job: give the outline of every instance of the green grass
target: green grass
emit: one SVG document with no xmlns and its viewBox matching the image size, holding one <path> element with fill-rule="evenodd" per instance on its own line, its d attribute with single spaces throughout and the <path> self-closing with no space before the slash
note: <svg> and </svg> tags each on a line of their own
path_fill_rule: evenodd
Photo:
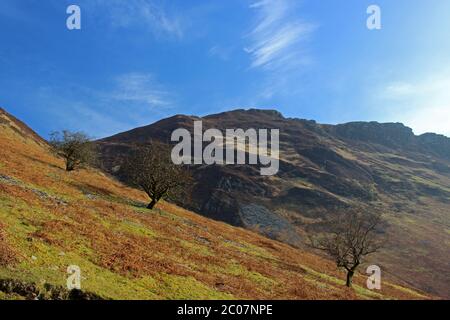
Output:
<svg viewBox="0 0 450 320">
<path fill-rule="evenodd" d="M 344 280 L 336 278 L 327 274 L 318 272 L 305 266 L 301 266 L 307 271 L 307 273 L 315 277 L 316 278 L 324 280 L 329 283 L 335 284 L 339 286 L 344 286 L 347 284 Z M 363 299 L 385 299 L 388 298 L 376 292 L 367 289 L 355 284 L 353 284 L 353 288 L 359 297 Z M 305 277 L 311 280 L 311 277 Z M 319 281 L 322 282 L 323 284 L 323 281 Z"/>
<path fill-rule="evenodd" d="M 337 284 L 343 286 L 345 285 L 345 281 L 341 279 L 336 278 L 328 275 L 327 274 L 318 272 L 306 266 L 302 265 L 301 267 L 309 274 L 318 278 L 320 278 L 326 280 L 331 283 Z"/>
<path fill-rule="evenodd" d="M 231 275 L 236 276 L 241 276 L 259 285 L 260 286 L 265 290 L 270 290 L 270 288 L 278 284 L 277 283 L 276 281 L 265 276 L 257 272 L 247 270 L 245 267 L 235 262 L 230 264 L 229 264 L 227 268 L 225 268 L 225 272 Z"/>
<path fill-rule="evenodd" d="M 387 299 L 387 297 L 380 294 L 376 292 L 365 288 L 358 285 L 353 285 L 353 287 L 358 296 L 364 299 Z"/>
<path fill-rule="evenodd" d="M 192 277 L 184 277 L 175 275 L 161 274 L 160 277 L 160 281 L 155 289 L 156 292 L 164 295 L 166 299 L 173 299 L 186 300 L 190 299 L 199 300 L 229 300 L 235 298 L 230 294 L 221 292 L 213 288 L 209 287 Z"/>
<path fill-rule="evenodd" d="M 38 230 L 34 224 L 45 220 L 49 220 L 56 217 L 37 207 L 27 207 L 25 202 L 17 199 L 13 202 L 1 195 L 0 200 L 0 219 L 7 227 L 8 241 L 21 255 L 21 262 L 12 269 L 0 268 L 0 278 L 13 278 L 19 280 L 38 284 L 49 283 L 60 286 L 65 286 L 68 274 L 66 272 L 68 265 L 76 265 L 80 267 L 82 272 L 82 289 L 87 291 L 94 292 L 106 298 L 129 299 L 153 299 L 159 297 L 144 287 L 145 282 L 127 278 L 95 265 L 95 255 L 87 244 L 83 244 L 81 236 L 77 236 L 76 250 L 66 252 L 55 246 L 48 245 L 39 239 L 35 239 L 31 242 L 26 240 L 30 234 Z M 131 225 L 128 230 L 140 232 L 140 227 Z M 33 216 L 32 223 L 26 221 Z M 67 241 L 71 241 L 71 238 L 65 235 Z M 33 255 L 36 259 L 32 259 Z"/>
<path fill-rule="evenodd" d="M 123 299 L 233 299 L 232 295 L 220 292 L 201 283 L 193 278 L 188 278 L 169 275 L 162 275 L 156 279 L 150 277 L 134 278 L 123 276 L 100 267 L 95 264 L 96 256 L 87 243 L 79 240 L 83 238 L 78 234 L 76 249 L 66 253 L 60 248 L 45 243 L 39 239 L 34 239 L 30 242 L 26 240 L 31 234 L 39 230 L 39 223 L 60 218 L 39 207 L 31 207 L 29 203 L 19 199 L 12 200 L 0 194 L 0 218 L 7 228 L 8 242 L 21 253 L 21 261 L 14 269 L 0 268 L 0 278 L 12 278 L 29 283 L 34 283 L 41 285 L 48 283 L 59 286 L 66 286 L 67 276 L 67 266 L 76 265 L 80 267 L 82 274 L 81 286 L 83 290 L 96 293 L 104 298 Z M 158 237 L 154 231 L 138 222 L 129 220 L 108 224 L 115 230 L 148 237 Z M 205 255 L 213 254 L 207 247 L 186 241 L 181 241 L 182 245 L 188 250 Z M 71 241 L 67 234 L 63 235 L 51 234 L 55 238 L 67 241 Z M 14 299 L 19 297 L 2 293 L 0 298 L 9 299 Z M 160 211 L 159 214 L 172 218 L 177 217 Z"/>
<path fill-rule="evenodd" d="M 444 191 L 448 193 L 450 193 L 450 188 L 446 187 L 434 182 L 416 175 L 411 176 L 409 178 L 415 182 L 415 183 L 420 184 L 433 188 L 439 189 Z"/>
<path fill-rule="evenodd" d="M 324 282 L 318 281 L 317 278 L 316 278 L 309 276 L 305 276 L 303 279 L 308 282 L 311 283 L 320 288 L 323 289 L 331 290 L 332 288 L 333 287 Z"/>
<path fill-rule="evenodd" d="M 138 222 L 134 221 L 126 220 L 127 221 L 123 221 L 118 224 L 114 225 L 113 229 L 120 231 L 127 232 L 131 234 L 139 236 L 143 236 L 152 238 L 156 238 L 158 235 L 156 232 Z"/>
<path fill-rule="evenodd" d="M 8 294 L 1 291 L 0 292 L 0 300 L 24 300 L 24 298 L 16 294 Z"/>
<path fill-rule="evenodd" d="M 387 285 L 392 287 L 396 289 L 404 292 L 422 299 L 424 299 L 427 297 L 413 290 L 397 285 L 390 283 L 389 283 L 385 285 Z"/>
<path fill-rule="evenodd" d="M 67 276 L 67 267 L 71 265 L 79 266 L 81 270 L 81 285 L 83 290 L 96 293 L 104 298 L 121 299 L 154 299 L 160 297 L 146 287 L 147 282 L 137 279 L 125 277 L 98 266 L 87 258 L 91 253 L 86 252 L 86 248 L 80 248 L 75 252 L 67 252 L 61 255 L 61 251 L 56 248 L 47 245 L 41 242 L 33 243 L 33 248 L 22 248 L 25 256 L 21 263 L 12 269 L 0 268 L 0 278 L 14 278 L 21 281 L 32 282 L 38 284 L 50 283 L 54 285 L 62 286 L 66 286 Z M 32 256 L 36 257 L 36 260 L 31 259 Z"/>
<path fill-rule="evenodd" d="M 204 256 L 214 256 L 214 254 L 207 246 L 201 245 L 191 242 L 183 240 L 180 240 L 181 245 L 187 250 L 191 251 Z"/>
<path fill-rule="evenodd" d="M 224 242 L 222 245 L 226 247 L 231 247 L 238 250 L 243 253 L 253 256 L 265 259 L 274 259 L 273 255 L 271 254 L 266 250 L 260 247 L 247 243 L 237 243 L 233 241 L 234 242 Z"/>
<path fill-rule="evenodd" d="M 173 221 L 179 221 L 182 219 L 178 216 L 173 214 L 157 208 L 150 210 L 144 207 L 131 206 L 131 207 L 135 212 L 146 215 L 152 215 L 156 214 L 162 217 L 168 218 L 169 219 Z"/>
</svg>

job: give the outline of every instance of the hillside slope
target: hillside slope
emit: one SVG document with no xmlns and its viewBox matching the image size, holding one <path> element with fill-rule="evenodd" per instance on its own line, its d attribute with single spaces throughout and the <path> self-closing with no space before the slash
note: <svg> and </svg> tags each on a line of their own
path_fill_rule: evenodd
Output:
<svg viewBox="0 0 450 320">
<path fill-rule="evenodd" d="M 210 220 L 168 203 L 161 203 L 155 211 L 144 210 L 146 198 L 143 193 L 126 187 L 98 171 L 91 169 L 68 173 L 63 170 L 63 162 L 52 155 L 43 141 L 28 128 L 0 109 L 0 299 L 20 299 L 28 297 L 25 289 L 35 286 L 35 291 L 48 290 L 49 286 L 64 286 L 67 278 L 66 270 L 69 265 L 80 266 L 82 274 L 82 290 L 106 299 L 250 299 L 350 299 L 425 298 L 422 294 L 384 281 L 381 293 L 363 289 L 365 277 L 357 275 L 355 291 L 343 287 L 342 275 L 331 262 L 245 230 Z"/>
<path fill-rule="evenodd" d="M 414 135 L 411 129 L 399 123 L 358 122 L 339 125 L 324 125 L 308 120 L 285 118 L 276 110 L 237 110 L 201 117 L 180 115 L 162 120 L 148 126 L 134 129 L 99 141 L 106 169 L 113 173 L 131 144 L 137 142 L 160 141 L 166 143 L 175 129 L 186 128 L 192 132 L 195 119 L 203 121 L 203 129 L 215 128 L 221 130 L 237 128 L 280 129 L 280 171 L 274 177 L 261 177 L 258 166 L 245 165 L 237 166 L 211 166 L 201 165 L 192 167 L 197 183 L 192 195 L 192 201 L 184 206 L 208 217 L 257 231 L 267 236 L 305 249 L 306 233 L 322 228 L 324 219 L 353 207 L 384 214 L 387 225 L 388 245 L 374 262 L 399 278 L 428 292 L 449 298 L 450 242 L 450 139 L 436 134 Z"/>
</svg>

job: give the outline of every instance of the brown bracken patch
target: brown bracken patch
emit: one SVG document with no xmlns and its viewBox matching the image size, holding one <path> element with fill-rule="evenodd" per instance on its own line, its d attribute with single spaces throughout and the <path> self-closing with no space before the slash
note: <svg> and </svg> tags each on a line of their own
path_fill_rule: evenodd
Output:
<svg viewBox="0 0 450 320">
<path fill-rule="evenodd" d="M 14 251 L 9 245 L 7 241 L 6 232 L 4 231 L 4 227 L 0 222 L 0 267 L 7 267 L 12 265 L 17 262 L 17 255 Z"/>
</svg>

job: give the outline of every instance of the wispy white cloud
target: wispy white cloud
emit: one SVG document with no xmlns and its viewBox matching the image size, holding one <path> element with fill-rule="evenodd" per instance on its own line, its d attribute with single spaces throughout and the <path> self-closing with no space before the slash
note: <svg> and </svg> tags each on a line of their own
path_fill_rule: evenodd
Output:
<svg viewBox="0 0 450 320">
<path fill-rule="evenodd" d="M 252 58 L 251 67 L 255 69 L 259 67 L 270 70 L 282 69 L 285 71 L 299 66 L 303 64 L 307 64 L 310 58 L 306 54 L 305 42 L 310 36 L 316 27 L 313 24 L 302 21 L 298 16 L 298 2 L 290 0 L 262 0 L 251 5 L 250 8 L 256 11 L 257 18 L 256 23 L 252 30 L 248 35 L 251 43 L 244 49 Z"/>
<path fill-rule="evenodd" d="M 51 128 L 55 130 L 66 129 L 87 131 L 85 132 L 96 137 L 103 137 L 139 126 L 146 125 L 155 120 L 158 114 L 163 114 L 173 106 L 173 96 L 162 85 L 157 82 L 152 74 L 142 73 L 127 73 L 112 78 L 109 85 L 105 84 L 110 89 L 98 89 L 72 85 L 65 87 L 49 86 L 39 88 L 33 100 L 36 107 L 58 119 L 58 128 Z"/>
<path fill-rule="evenodd" d="M 387 115 L 398 120 L 403 122 L 412 128 L 416 134 L 420 134 L 428 132 L 432 132 L 444 134 L 450 137 L 450 72 L 437 75 L 432 75 L 423 77 L 419 80 L 403 81 L 396 81 L 388 84 L 381 88 L 378 94 L 382 104 L 387 104 L 390 108 L 385 110 Z"/>
<path fill-rule="evenodd" d="M 169 94 L 160 84 L 155 81 L 153 75 L 142 73 L 127 73 L 119 76 L 115 78 L 116 87 L 115 90 L 110 93 L 110 98 L 118 101 L 139 103 L 143 106 L 148 106 L 149 108 L 160 107 L 165 107 L 170 105 Z"/>
<path fill-rule="evenodd" d="M 404 82 L 394 82 L 389 84 L 383 89 L 382 96 L 387 98 L 390 99 L 401 99 L 409 95 L 413 95 L 417 88 L 415 88 L 413 84 Z"/>
<path fill-rule="evenodd" d="M 106 13 L 109 21 L 113 27 L 120 28 L 126 28 L 132 26 L 146 27 L 156 35 L 172 36 L 178 38 L 182 38 L 184 34 L 184 20 L 183 16 L 174 10 L 169 8 L 160 1 L 152 0 L 88 0 L 87 4 L 101 7 L 101 11 L 103 15 Z"/>
<path fill-rule="evenodd" d="M 214 46 L 213 46 L 209 49 L 208 54 L 211 57 L 216 57 L 220 59 L 221 60 L 225 61 L 229 60 L 234 48 L 230 46 L 224 46 L 216 45 Z"/>
<path fill-rule="evenodd" d="M 99 101 L 93 98 L 89 90 L 80 90 L 85 93 L 74 96 L 56 87 L 47 86 L 38 88 L 31 105 L 38 113 L 47 116 L 43 118 L 53 119 L 46 126 L 48 131 L 43 134 L 49 134 L 53 131 L 64 130 L 82 131 L 94 138 L 105 137 L 124 130 L 126 127 L 127 121 L 123 119 L 117 119 L 110 113 L 104 112 L 99 106 Z"/>
</svg>

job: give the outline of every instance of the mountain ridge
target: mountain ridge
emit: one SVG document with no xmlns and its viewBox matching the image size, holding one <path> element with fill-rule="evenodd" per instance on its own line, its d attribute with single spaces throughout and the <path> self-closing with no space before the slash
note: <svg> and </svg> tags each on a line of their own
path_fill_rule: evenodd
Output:
<svg viewBox="0 0 450 320">
<path fill-rule="evenodd" d="M 158 120 L 150 124 L 137 127 L 112 135 L 112 136 L 99 139 L 101 141 L 125 133 L 136 130 L 143 130 L 149 127 L 154 126 L 162 122 L 177 122 L 173 120 L 185 121 L 202 120 L 206 120 L 220 118 L 224 116 L 229 117 L 244 115 L 264 116 L 274 119 L 280 119 L 300 122 L 305 124 L 316 125 L 327 128 L 336 128 L 357 127 L 357 129 L 362 129 L 361 126 L 369 127 L 370 126 L 379 129 L 391 128 L 398 132 L 402 132 L 407 136 L 412 136 L 416 138 L 427 138 L 430 140 L 441 139 L 441 141 L 446 141 L 450 144 L 450 138 L 443 134 L 428 132 L 422 134 L 416 135 L 411 128 L 400 122 L 389 122 L 367 121 L 353 121 L 335 124 L 319 123 L 314 120 L 295 117 L 285 117 L 282 113 L 275 109 L 258 109 L 254 108 L 244 109 L 240 108 L 202 116 L 182 114 L 178 114 Z M 342 130 L 343 135 L 345 135 L 344 130 Z"/>
</svg>

